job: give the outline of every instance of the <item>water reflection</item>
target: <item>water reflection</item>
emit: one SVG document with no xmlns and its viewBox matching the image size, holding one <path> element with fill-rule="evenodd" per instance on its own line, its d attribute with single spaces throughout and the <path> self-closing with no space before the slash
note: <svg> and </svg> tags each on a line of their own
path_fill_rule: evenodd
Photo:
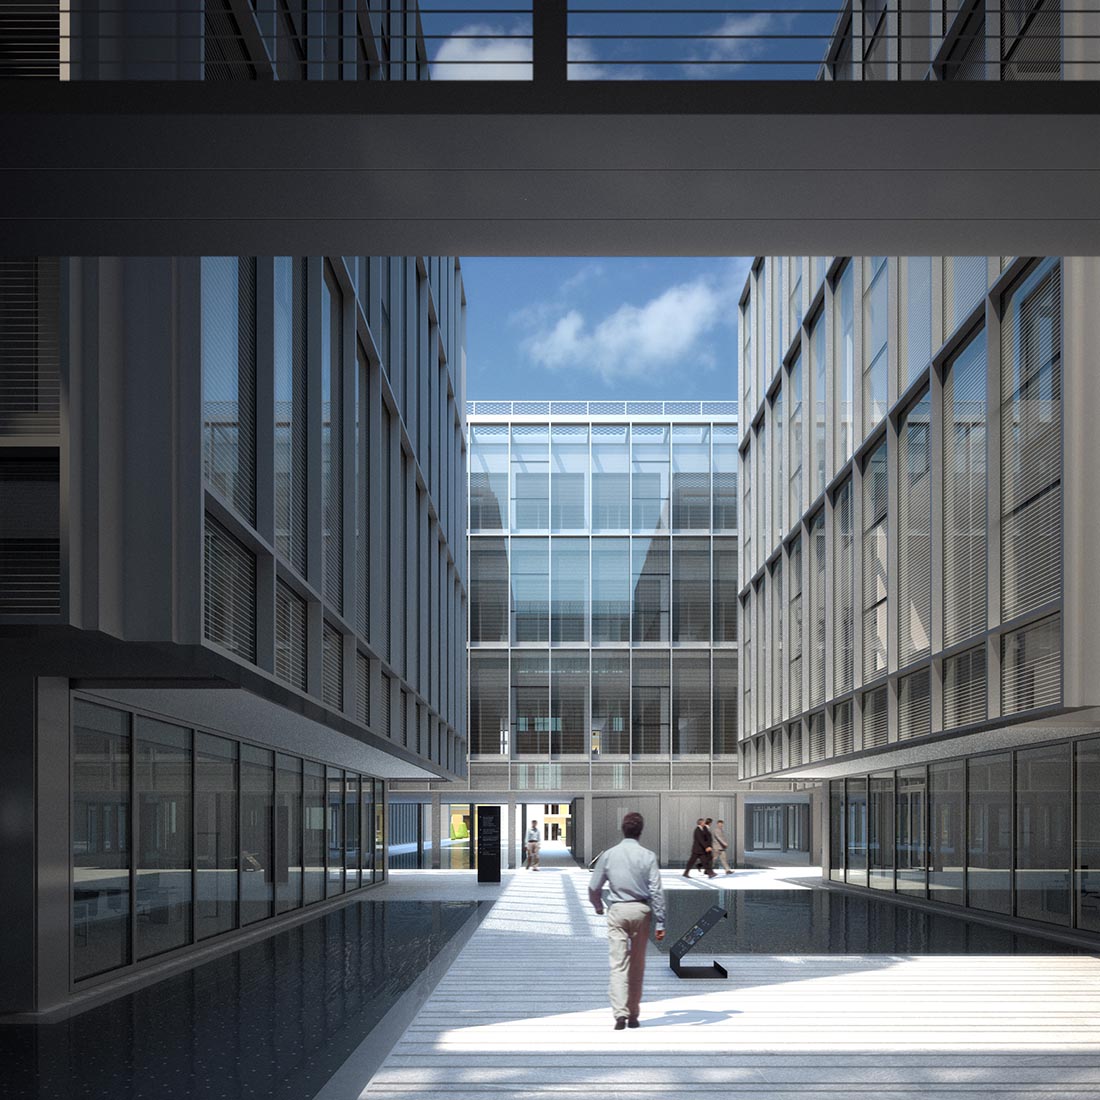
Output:
<svg viewBox="0 0 1100 1100">
<path fill-rule="evenodd" d="M 449 903 L 363 901 L 355 903 L 58 1024 L 0 1026 L 0 1095 L 7 1100 L 66 1100 L 78 1096 L 89 1100 L 152 1097 L 163 1100 L 253 1097 L 295 1100 L 314 1096 L 475 910 L 477 902 Z"/>
<path fill-rule="evenodd" d="M 710 931 L 697 951 L 703 954 L 901 954 L 905 955 L 998 954 L 1087 954 L 1092 953 L 1031 933 L 1011 932 L 957 916 L 932 913 L 873 897 L 821 890 L 735 890 L 703 891 L 671 890 L 666 893 L 668 935 L 660 948 L 665 952 L 712 904 L 721 904 L 730 915 Z"/>
</svg>

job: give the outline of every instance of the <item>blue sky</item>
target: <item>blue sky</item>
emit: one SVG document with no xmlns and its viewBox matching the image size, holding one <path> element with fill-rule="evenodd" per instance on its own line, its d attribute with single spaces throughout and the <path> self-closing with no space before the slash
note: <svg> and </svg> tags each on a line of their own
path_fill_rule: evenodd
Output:
<svg viewBox="0 0 1100 1100">
<path fill-rule="evenodd" d="M 734 399 L 736 395 L 737 305 L 751 258 L 462 258 L 462 268 L 467 300 L 467 392 L 469 399 Z"/>
</svg>

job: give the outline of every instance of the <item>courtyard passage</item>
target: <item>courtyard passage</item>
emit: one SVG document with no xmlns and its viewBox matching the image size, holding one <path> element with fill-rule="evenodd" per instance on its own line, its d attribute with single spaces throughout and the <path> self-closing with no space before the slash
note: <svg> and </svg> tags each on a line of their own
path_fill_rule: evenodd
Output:
<svg viewBox="0 0 1100 1100">
<path fill-rule="evenodd" d="M 671 974 L 666 957 L 651 944 L 640 1029 L 614 1032 L 607 997 L 606 922 L 586 902 L 587 874 L 563 854 L 538 873 L 506 872 L 501 886 L 477 886 L 472 872 L 397 872 L 378 896 L 400 898 L 498 898 L 372 1080 L 355 1080 L 353 1057 L 322 1093 L 322 1100 L 414 1100 L 419 1097 L 507 1100 L 511 1098 L 736 1096 L 785 1100 L 866 1095 L 885 1100 L 919 1095 L 941 1100 L 989 1095 L 1000 1098 L 1100 1097 L 1100 958 L 1066 947 L 952 917 L 914 925 L 911 911 L 875 898 L 832 919 L 845 925 L 814 932 L 812 950 L 766 954 L 767 936 L 757 927 L 750 954 L 722 953 L 714 948 L 736 941 L 737 929 L 724 922 L 693 953 L 701 963 L 716 957 L 730 971 L 728 981 L 684 981 Z M 749 870 L 707 881 L 666 872 L 671 937 L 711 902 L 721 902 L 743 923 L 754 919 L 743 901 L 755 897 L 763 925 L 781 923 L 784 910 L 813 925 L 822 923 L 815 869 Z M 905 951 L 881 951 L 883 936 L 897 935 Z M 860 943 L 875 943 L 875 953 L 847 952 Z"/>
</svg>

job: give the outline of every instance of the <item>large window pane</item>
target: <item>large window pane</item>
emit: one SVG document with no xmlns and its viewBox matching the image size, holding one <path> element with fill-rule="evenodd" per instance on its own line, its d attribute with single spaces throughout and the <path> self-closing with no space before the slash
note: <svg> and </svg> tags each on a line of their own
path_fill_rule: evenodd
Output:
<svg viewBox="0 0 1100 1100">
<path fill-rule="evenodd" d="M 361 777 L 360 850 L 361 881 L 364 886 L 373 882 L 375 861 L 374 844 L 374 781 L 369 777 Z"/>
<path fill-rule="evenodd" d="M 547 539 L 516 539 L 511 542 L 511 582 L 514 643 L 549 641 L 549 544 Z"/>
<path fill-rule="evenodd" d="M 512 655 L 511 668 L 515 721 L 515 750 L 517 755 L 547 757 L 549 749 L 549 657 L 546 651 L 515 650 Z"/>
<path fill-rule="evenodd" d="M 832 780 L 829 785 L 829 850 L 830 880 L 843 882 L 845 879 L 845 860 L 846 848 L 844 828 L 845 824 L 845 780 Z"/>
<path fill-rule="evenodd" d="M 126 965 L 130 960 L 130 735 L 128 714 L 78 701 L 74 704 L 72 784 L 73 929 L 74 977 L 78 980 Z"/>
<path fill-rule="evenodd" d="M 736 531 L 738 527 L 737 507 L 738 501 L 738 458 L 737 427 L 730 425 L 715 425 L 712 432 L 713 438 L 712 454 L 713 474 L 713 523 L 715 531 Z"/>
<path fill-rule="evenodd" d="M 735 537 L 713 539 L 713 642 L 718 643 L 733 643 L 737 641 L 738 595 L 738 545 Z"/>
<path fill-rule="evenodd" d="M 589 540 L 577 538 L 553 538 L 551 545 L 551 639 L 555 642 L 582 642 L 588 640 L 588 598 Z"/>
<path fill-rule="evenodd" d="M 897 777 L 896 816 L 896 831 L 897 891 L 922 897 L 926 894 L 927 872 L 926 816 L 927 812 L 927 775 L 923 767 L 898 770 Z"/>
<path fill-rule="evenodd" d="M 673 651 L 672 662 L 672 709 L 673 753 L 681 756 L 710 754 L 711 748 L 710 653 L 686 651 Z"/>
<path fill-rule="evenodd" d="M 1100 933 L 1100 737 L 1076 743 L 1076 827 L 1074 861 L 1077 928 Z"/>
<path fill-rule="evenodd" d="M 592 643 L 611 642 L 628 642 L 630 638 L 630 623 L 631 581 L 628 539 L 593 539 L 591 543 L 592 569 Z"/>
<path fill-rule="evenodd" d="M 305 270 L 303 261 L 277 256 L 274 261 L 274 312 L 275 328 L 273 349 L 275 390 L 274 464 L 275 480 L 275 549 L 304 576 L 306 569 L 307 518 L 306 514 L 307 440 L 307 366 Z"/>
<path fill-rule="evenodd" d="M 344 773 L 341 769 L 327 768 L 327 802 L 326 819 L 328 870 L 326 881 L 326 896 L 330 897 L 344 892 Z"/>
<path fill-rule="evenodd" d="M 548 427 L 544 425 L 514 425 L 512 429 L 511 476 L 512 531 L 546 531 L 549 526 L 549 448 Z"/>
<path fill-rule="evenodd" d="M 591 459 L 592 467 L 592 532 L 627 532 L 630 528 L 630 462 L 627 425 L 594 425 L 592 429 Z"/>
<path fill-rule="evenodd" d="M 674 529 L 708 530 L 710 525 L 710 428 L 705 425 L 675 425 L 673 429 L 672 464 L 672 525 Z"/>
<path fill-rule="evenodd" d="M 272 830 L 274 802 L 273 782 L 274 778 L 273 754 L 269 751 L 242 744 L 240 760 L 241 813 L 241 924 L 245 925 L 272 916 L 273 897 Z"/>
<path fill-rule="evenodd" d="M 855 600 L 855 544 L 852 481 L 849 477 L 835 494 L 833 511 L 835 564 L 832 571 L 834 638 L 833 661 L 834 665 L 833 686 L 834 695 L 850 691 L 854 682 Z"/>
<path fill-rule="evenodd" d="M 663 425 L 643 424 L 632 426 L 632 528 L 635 533 L 646 533 L 669 530 L 669 428 Z"/>
<path fill-rule="evenodd" d="M 303 834 L 304 840 L 303 863 L 303 900 L 306 905 L 323 899 L 325 895 L 325 845 L 326 839 L 325 770 L 322 765 L 306 760 L 303 767 Z"/>
<path fill-rule="evenodd" d="M 332 607 L 342 611 L 343 603 L 343 338 L 342 295 L 330 265 L 325 261 L 322 288 L 321 363 L 322 455 L 321 478 L 322 504 L 322 550 L 324 595 Z"/>
<path fill-rule="evenodd" d="M 834 351 L 835 459 L 837 470 L 852 456 L 854 448 L 854 263 L 849 261 L 837 282 L 834 293 L 834 330 L 836 342 Z"/>
<path fill-rule="evenodd" d="M 592 757 L 629 754 L 630 658 L 627 652 L 601 653 L 597 652 L 592 654 Z"/>
<path fill-rule="evenodd" d="M 506 642 L 508 638 L 509 583 L 507 547 L 505 538 L 470 538 L 470 599 L 469 604 L 470 626 L 470 641 L 475 642 Z"/>
<path fill-rule="evenodd" d="M 358 887 L 360 883 L 359 873 L 360 861 L 360 826 L 359 817 L 360 797 L 358 776 L 347 772 L 345 780 L 345 843 L 344 856 L 346 889 L 350 890 Z"/>
<path fill-rule="evenodd" d="M 733 755 L 737 752 L 738 742 L 738 654 L 727 651 L 715 651 L 713 658 L 713 751 L 717 754 Z"/>
<path fill-rule="evenodd" d="M 799 522 L 805 509 L 803 478 L 803 379 L 802 360 L 800 354 L 795 357 L 790 367 L 786 389 L 789 413 L 787 437 L 789 450 L 788 471 L 788 524 L 793 527 Z"/>
<path fill-rule="evenodd" d="M 669 697 L 669 652 L 646 653 L 635 651 L 633 658 L 632 699 L 632 751 L 635 756 L 654 755 L 667 755 L 669 751 L 670 702 Z"/>
<path fill-rule="evenodd" d="M 972 759 L 968 763 L 968 859 L 967 864 L 968 904 L 973 907 L 1008 914 L 1011 910 L 1011 867 L 1013 820 L 1011 755 L 1005 753 Z"/>
<path fill-rule="evenodd" d="M 582 754 L 587 752 L 586 735 L 588 720 L 589 658 L 588 651 L 553 650 L 551 656 L 551 695 L 550 748 L 552 754 Z"/>
<path fill-rule="evenodd" d="M 509 498 L 508 479 L 508 430 L 506 425 L 475 425 L 470 428 L 471 445 L 470 456 L 469 522 L 471 531 L 488 531 L 507 530 Z"/>
<path fill-rule="evenodd" d="M 902 304 L 902 317 L 899 325 L 904 374 L 900 380 L 903 387 L 914 379 L 930 362 L 932 350 L 932 259 L 928 257 L 909 257 L 899 260 L 899 285 Z"/>
<path fill-rule="evenodd" d="M 588 453 L 588 429 L 587 425 L 565 424 L 553 426 L 551 445 L 551 527 L 553 531 L 584 531 L 587 526 L 588 505 L 587 501 Z"/>
<path fill-rule="evenodd" d="M 191 731 L 144 717 L 138 717 L 134 759 L 137 806 L 137 844 L 136 901 L 137 958 L 147 958 L 191 943 L 192 903 L 192 808 Z"/>
<path fill-rule="evenodd" d="M 887 487 L 886 444 L 884 440 L 865 461 L 863 479 L 863 670 L 865 679 L 869 680 L 886 671 L 888 638 L 887 629 L 888 558 L 887 551 Z"/>
<path fill-rule="evenodd" d="M 673 642 L 710 642 L 710 612 L 711 596 L 710 573 L 710 539 L 677 538 L 673 540 L 672 609 Z"/>
<path fill-rule="evenodd" d="M 238 904 L 238 821 L 237 742 L 197 732 L 195 736 L 196 899 L 195 914 L 196 940 L 231 930 L 237 926 Z"/>
<path fill-rule="evenodd" d="M 847 779 L 846 802 L 846 824 L 845 833 L 847 857 L 847 881 L 851 884 L 867 886 L 868 882 L 868 782 L 866 778 Z"/>
<path fill-rule="evenodd" d="M 869 885 L 873 888 L 894 890 L 894 853 L 893 849 L 895 833 L 894 818 L 894 778 L 892 773 L 870 776 L 870 800 L 868 820 L 868 845 Z"/>
<path fill-rule="evenodd" d="M 632 544 L 633 624 L 633 642 L 669 642 L 670 583 L 669 538 L 648 539 L 634 539 Z"/>
<path fill-rule="evenodd" d="M 1016 759 L 1016 916 L 1063 925 L 1070 924 L 1070 745 L 1061 744 L 1018 751 Z"/>
<path fill-rule="evenodd" d="M 279 914 L 302 906 L 302 762 L 299 758 L 277 753 L 276 760 L 275 859 L 276 871 L 276 908 Z"/>
<path fill-rule="evenodd" d="M 470 655 L 469 694 L 469 722 L 470 752 L 475 755 L 508 754 L 509 720 L 508 700 L 509 686 L 508 672 L 509 661 L 507 652 L 472 651 Z"/>
<path fill-rule="evenodd" d="M 885 415 L 888 402 L 888 309 L 889 305 L 888 278 L 888 264 L 885 257 L 873 257 L 864 261 L 863 330 L 863 430 L 866 435 Z"/>
<path fill-rule="evenodd" d="M 929 649 L 931 629 L 930 542 L 931 536 L 930 433 L 930 400 L 927 394 L 905 413 L 899 432 L 899 497 L 898 597 L 899 605 L 899 662 L 906 664 Z"/>
<path fill-rule="evenodd" d="M 929 892 L 932 900 L 965 905 L 965 766 L 963 760 L 930 765 L 929 772 L 930 853 Z"/>
<path fill-rule="evenodd" d="M 810 440 L 811 448 L 811 500 L 824 491 L 827 479 L 826 444 L 826 414 L 828 399 L 826 376 L 825 331 L 824 312 L 819 311 L 812 324 L 808 339 L 809 357 L 809 377 L 811 389 L 812 432 Z"/>
</svg>

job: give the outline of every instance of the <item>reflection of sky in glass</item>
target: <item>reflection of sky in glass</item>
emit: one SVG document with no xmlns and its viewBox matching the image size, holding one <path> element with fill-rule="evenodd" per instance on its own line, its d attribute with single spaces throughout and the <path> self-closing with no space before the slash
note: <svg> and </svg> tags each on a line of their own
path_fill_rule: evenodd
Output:
<svg viewBox="0 0 1100 1100">
<path fill-rule="evenodd" d="M 569 0 L 569 44 L 570 80 L 815 79 L 827 51 L 842 6 L 839 0 L 794 0 L 781 5 L 753 0 L 694 0 L 686 11 L 667 0 Z M 531 78 L 531 20 L 529 0 L 491 0 L 473 5 L 466 0 L 422 0 L 420 9 L 433 80 L 476 79 L 527 80 Z"/>
</svg>

